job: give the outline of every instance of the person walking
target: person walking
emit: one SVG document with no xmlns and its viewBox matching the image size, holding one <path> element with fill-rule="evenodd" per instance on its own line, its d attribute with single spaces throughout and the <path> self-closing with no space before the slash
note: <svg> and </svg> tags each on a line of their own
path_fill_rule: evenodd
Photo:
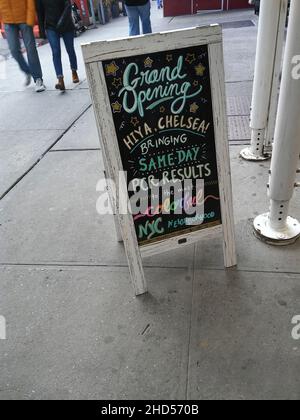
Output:
<svg viewBox="0 0 300 420">
<path fill-rule="evenodd" d="M 158 9 L 164 8 L 163 7 L 163 1 L 161 0 L 157 0 L 157 5 Z"/>
<path fill-rule="evenodd" d="M 150 19 L 151 9 L 151 5 L 150 0 L 125 0 L 125 6 L 129 21 L 129 36 L 135 36 L 140 35 L 140 19 L 142 26 L 143 34 L 147 34 L 152 33 L 151 18 Z"/>
<path fill-rule="evenodd" d="M 34 79 L 36 92 L 41 92 L 45 91 L 41 66 L 37 50 L 36 43 L 33 31 L 33 27 L 35 22 L 36 13 L 34 0 L 0 0 L 0 19 L 4 24 L 5 31 L 9 48 L 13 58 L 16 60 L 21 70 L 25 75 L 25 86 L 29 86 L 32 78 Z M 20 40 L 20 33 L 21 33 L 24 43 L 27 55 L 28 62 L 26 61 L 22 52 L 22 48 Z"/>
<path fill-rule="evenodd" d="M 36 0 L 36 4 L 40 29 L 41 38 L 48 38 L 49 43 L 52 50 L 53 57 L 53 61 L 58 81 L 55 86 L 56 90 L 65 91 L 64 75 L 62 66 L 61 43 L 61 39 L 62 37 L 69 57 L 73 83 L 79 83 L 77 59 L 74 46 L 75 28 L 72 16 L 72 9 L 70 0 Z"/>
</svg>

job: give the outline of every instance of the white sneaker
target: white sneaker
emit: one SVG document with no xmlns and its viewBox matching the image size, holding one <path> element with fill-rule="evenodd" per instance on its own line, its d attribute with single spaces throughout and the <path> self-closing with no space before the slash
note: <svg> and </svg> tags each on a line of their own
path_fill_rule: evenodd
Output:
<svg viewBox="0 0 300 420">
<path fill-rule="evenodd" d="M 24 86 L 25 84 L 25 87 L 28 87 L 31 83 L 31 81 L 32 79 L 30 74 L 26 74 Z"/>
<path fill-rule="evenodd" d="M 42 92 L 46 90 L 46 88 L 42 80 L 43 79 L 38 79 L 37 78 L 36 83 L 35 91 L 38 93 Z"/>
</svg>

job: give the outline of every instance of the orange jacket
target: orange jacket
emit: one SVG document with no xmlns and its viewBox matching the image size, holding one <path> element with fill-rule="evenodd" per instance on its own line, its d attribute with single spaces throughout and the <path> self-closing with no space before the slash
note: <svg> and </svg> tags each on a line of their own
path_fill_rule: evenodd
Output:
<svg viewBox="0 0 300 420">
<path fill-rule="evenodd" d="M 35 0 L 0 0 L 0 19 L 3 23 L 12 24 L 18 24 L 25 23 L 30 26 L 34 26 L 36 13 L 35 8 Z"/>
</svg>

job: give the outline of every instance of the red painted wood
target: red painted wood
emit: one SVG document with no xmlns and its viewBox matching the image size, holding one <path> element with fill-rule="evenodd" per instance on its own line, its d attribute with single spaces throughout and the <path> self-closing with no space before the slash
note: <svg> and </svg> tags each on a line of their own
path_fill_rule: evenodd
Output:
<svg viewBox="0 0 300 420">
<path fill-rule="evenodd" d="M 192 1 L 190 0 L 164 0 L 164 16 L 166 17 L 183 15 L 188 14 L 192 14 Z"/>
<path fill-rule="evenodd" d="M 222 0 L 193 0 L 194 6 L 194 13 L 197 13 L 197 11 L 206 10 L 218 10 L 222 9 Z"/>
<path fill-rule="evenodd" d="M 228 0 L 228 9 L 237 9 L 250 8 L 254 6 L 250 6 L 248 0 Z M 225 0 L 224 9 L 227 7 L 227 0 Z"/>
<path fill-rule="evenodd" d="M 175 16 L 196 13 L 203 10 L 222 10 L 222 3 L 224 6 L 224 10 L 233 9 L 239 9 L 250 8 L 248 0 L 224 0 L 224 3 L 220 0 L 164 0 L 164 16 Z"/>
</svg>

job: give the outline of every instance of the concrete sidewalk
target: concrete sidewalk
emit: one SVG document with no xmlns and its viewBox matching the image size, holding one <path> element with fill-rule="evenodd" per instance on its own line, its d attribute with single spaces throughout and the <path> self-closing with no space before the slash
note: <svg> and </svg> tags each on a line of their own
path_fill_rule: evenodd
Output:
<svg viewBox="0 0 300 420">
<path fill-rule="evenodd" d="M 254 66 L 257 27 L 241 24 L 255 19 L 252 11 L 166 18 L 153 9 L 154 30 L 159 31 L 224 21 L 224 44 L 236 228 L 239 263 L 237 269 L 225 271 L 223 267 L 222 244 L 218 237 L 173 252 L 147 259 L 145 265 L 150 294 L 134 299 L 123 246 L 116 241 L 110 216 L 100 217 L 96 211 L 96 185 L 104 170 L 87 84 L 83 76 L 81 86 L 73 87 L 68 79 L 68 91 L 64 96 L 52 90 L 55 79 L 48 45 L 39 48 L 48 91 L 40 95 L 22 87 L 22 76 L 12 60 L 7 61 L 8 79 L 0 81 L 0 274 L 0 312 L 7 320 L 7 340 L 0 340 L 0 399 L 300 399 L 300 343 L 292 339 L 292 318 L 300 312 L 300 282 L 299 243 L 287 248 L 273 248 L 257 241 L 252 232 L 252 218 L 268 209 L 266 191 L 269 163 L 251 164 L 240 160 L 238 155 L 242 145 L 249 142 L 248 124 Z M 99 39 L 107 39 L 127 34 L 127 19 L 120 18 L 105 26 L 91 30 L 76 40 L 81 76 L 84 72 L 79 43 Z M 300 218 L 300 197 L 295 195 L 291 210 L 293 216 Z"/>
</svg>

